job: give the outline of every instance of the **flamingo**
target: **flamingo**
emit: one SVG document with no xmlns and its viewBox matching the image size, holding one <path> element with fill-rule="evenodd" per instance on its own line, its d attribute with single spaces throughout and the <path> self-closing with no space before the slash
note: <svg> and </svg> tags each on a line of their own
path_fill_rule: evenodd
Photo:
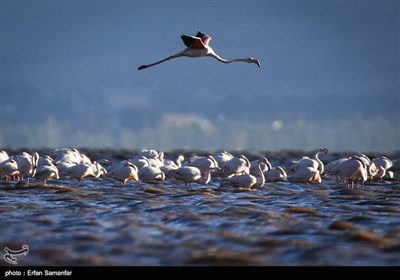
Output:
<svg viewBox="0 0 400 280">
<path fill-rule="evenodd" d="M 305 156 L 297 161 L 294 161 L 294 164 L 289 168 L 295 172 L 297 172 L 297 170 L 302 168 L 311 167 L 318 170 L 321 176 L 324 172 L 324 166 L 323 162 L 319 159 L 319 155 L 322 154 L 328 154 L 328 149 L 324 148 L 320 148 L 317 152 L 314 157 L 314 159 L 312 159 L 307 156 Z"/>
<path fill-rule="evenodd" d="M 211 36 L 202 33 L 198 31 L 195 36 L 182 35 L 181 37 L 184 43 L 187 48 L 182 51 L 150 64 L 145 65 L 141 65 L 137 70 L 142 70 L 156 65 L 175 58 L 182 57 L 192 57 L 190 58 L 209 56 L 214 58 L 223 63 L 228 64 L 232 62 L 239 62 L 256 63 L 260 68 L 260 61 L 256 59 L 251 57 L 247 58 L 239 58 L 228 60 L 225 59 L 216 54 L 213 49 L 209 45 L 211 38 Z"/>
<path fill-rule="evenodd" d="M 373 177 L 377 179 L 377 181 L 382 181 L 384 177 L 392 178 L 388 169 L 389 169 L 393 166 L 393 162 L 385 156 L 379 156 L 381 157 L 374 158 L 372 161 L 371 165 L 375 166 L 376 172 L 375 174 L 368 174 L 373 176 L 370 177 Z"/>
<path fill-rule="evenodd" d="M 163 158 L 163 165 L 161 166 L 169 166 L 174 168 L 178 168 L 182 166 L 182 162 L 184 161 L 184 156 L 181 154 L 179 154 L 176 159 L 175 161 L 170 159 Z"/>
<path fill-rule="evenodd" d="M 250 162 L 250 166 L 249 173 L 252 175 L 257 177 L 259 171 L 258 170 L 258 164 L 259 160 L 254 160 Z M 261 163 L 261 169 L 264 174 L 264 175 L 271 170 L 272 166 L 269 161 L 266 165 L 266 163 Z"/>
<path fill-rule="evenodd" d="M 218 162 L 218 166 L 223 166 L 225 163 L 226 162 L 235 157 L 230 153 L 226 151 L 222 151 L 218 153 L 215 156 L 216 161 Z"/>
<path fill-rule="evenodd" d="M 228 177 L 233 174 L 247 173 L 251 173 L 250 172 L 251 163 L 246 156 L 242 154 L 238 157 L 235 157 L 224 163 L 222 167 L 223 171 L 225 177 Z"/>
<path fill-rule="evenodd" d="M 45 155 L 41 157 L 40 156 L 37 162 L 37 167 L 41 166 L 42 165 L 49 165 L 54 162 L 53 157 L 52 159 L 49 155 Z"/>
<path fill-rule="evenodd" d="M 276 166 L 278 167 L 272 167 L 269 171 L 263 172 L 265 177 L 266 181 L 274 182 L 281 181 L 287 181 L 287 174 L 285 170 L 280 166 Z"/>
<path fill-rule="evenodd" d="M 296 172 L 288 176 L 288 180 L 292 182 L 298 182 L 307 184 L 310 183 L 321 183 L 322 181 L 321 177 L 320 172 L 317 168 L 311 167 L 301 167 L 303 168 L 298 168 Z"/>
<path fill-rule="evenodd" d="M 7 160 L 3 161 L 0 165 L 0 175 L 4 175 L 7 182 L 10 179 L 15 176 L 20 176 L 20 172 L 18 168 L 18 164 L 16 160 L 13 158 L 8 158 Z"/>
<path fill-rule="evenodd" d="M 6 151 L 2 150 L 4 151 L 0 151 L 0 163 L 1 163 L 7 160 L 9 157 Z"/>
<path fill-rule="evenodd" d="M 206 175 L 204 177 L 202 174 L 201 170 L 198 168 L 194 166 L 183 166 L 178 168 L 171 171 L 170 170 L 170 174 L 177 180 L 180 180 L 184 182 L 186 186 L 190 184 L 195 182 L 200 184 L 207 185 L 211 180 L 211 172 L 216 171 L 220 171 L 222 170 L 218 167 L 211 167 L 206 171 Z"/>
<path fill-rule="evenodd" d="M 183 166 L 181 167 L 180 167 L 170 171 L 170 173 L 175 179 L 180 180 L 184 182 L 186 186 L 190 183 L 195 182 L 201 179 L 202 178 L 202 174 L 199 168 L 192 166 Z"/>
<path fill-rule="evenodd" d="M 59 179 L 59 173 L 57 167 L 51 162 L 45 161 L 47 162 L 45 162 L 37 167 L 36 174 L 35 172 L 34 176 L 36 179 L 36 181 L 41 181 L 45 184 L 47 184 L 47 180 L 52 179 Z"/>
<path fill-rule="evenodd" d="M 375 158 L 372 160 L 375 164 L 377 167 L 381 166 L 386 170 L 390 169 L 393 165 L 393 162 L 385 156 L 381 156 L 376 158 Z"/>
<path fill-rule="evenodd" d="M 204 177 L 205 177 L 207 172 L 210 168 L 214 168 L 219 167 L 218 164 L 218 163 L 215 158 L 211 155 L 206 155 L 208 156 L 194 156 L 189 159 L 190 160 L 186 162 L 182 165 L 187 166 L 193 166 L 198 168 L 201 172 Z"/>
<path fill-rule="evenodd" d="M 91 165 L 94 172 L 96 178 L 103 177 L 107 174 L 107 172 L 106 168 L 102 166 L 99 162 L 95 161 Z"/>
<path fill-rule="evenodd" d="M 18 155 L 14 157 L 17 162 L 18 166 L 18 170 L 20 171 L 20 181 L 22 181 L 24 175 L 25 176 L 27 177 L 27 184 L 29 184 L 29 177 L 33 177 L 36 171 L 36 166 L 37 168 L 39 158 L 39 154 L 35 151 L 32 155 L 26 152 L 24 152 L 20 155 Z"/>
<path fill-rule="evenodd" d="M 141 180 L 147 183 L 150 183 L 156 181 L 161 181 L 165 179 L 165 175 L 161 170 L 160 168 L 152 165 L 150 160 L 145 157 L 144 158 L 146 162 L 140 169 L 139 167 L 138 175 Z"/>
<path fill-rule="evenodd" d="M 361 181 L 362 188 L 367 178 L 367 166 L 364 160 L 359 156 L 354 156 L 349 159 L 343 162 L 338 165 L 332 170 L 330 174 L 335 176 L 342 177 L 346 178 L 346 187 L 349 188 L 351 182 L 351 187 L 353 190 L 355 178 L 357 179 L 356 184 L 356 188 L 360 179 Z"/>
<path fill-rule="evenodd" d="M 261 182 L 257 183 L 257 177 L 253 175 L 246 173 L 238 174 L 240 173 L 234 173 L 221 181 L 220 187 L 229 186 L 238 187 L 236 188 L 252 189 L 258 187 L 263 187 L 265 184 L 265 178 L 264 173 L 263 173 L 261 168 L 261 164 L 265 164 L 270 167 L 271 166 L 268 160 L 264 157 L 259 160 L 257 164 L 258 170 L 259 171 L 258 176 Z"/>
<path fill-rule="evenodd" d="M 111 178 L 120 182 L 124 185 L 126 185 L 127 181 L 130 180 L 135 180 L 136 182 L 139 180 L 138 173 L 138 168 L 132 163 L 128 161 L 122 161 L 110 170 L 105 174 L 105 177 Z"/>
<path fill-rule="evenodd" d="M 180 168 L 184 159 L 184 157 L 181 153 L 177 158 L 176 161 L 174 161 L 170 159 L 163 159 L 163 164 L 164 165 L 160 166 L 160 170 L 165 174 L 167 180 L 173 178 L 171 174 L 169 173 L 173 170 Z"/>
<path fill-rule="evenodd" d="M 331 161 L 327 164 L 325 165 L 324 169 L 325 169 L 324 173 L 327 175 L 331 175 L 332 170 L 333 170 L 341 163 L 345 161 L 350 159 L 350 157 L 342 157 L 344 158 L 339 158 Z"/>
<path fill-rule="evenodd" d="M 82 159 L 80 152 L 76 149 L 62 148 L 63 149 L 58 149 L 54 150 L 53 155 L 54 161 L 56 165 L 61 162 L 78 163 L 79 163 L 83 160 Z"/>
<path fill-rule="evenodd" d="M 92 164 L 82 163 L 78 163 L 80 164 L 74 164 L 69 167 L 66 171 L 68 177 L 78 179 L 80 182 L 83 178 L 88 177 L 94 177 L 96 178 L 101 175 L 99 174 L 95 174 L 95 172 L 93 169 Z"/>
<path fill-rule="evenodd" d="M 143 150 L 133 157 L 132 157 L 130 161 L 136 165 L 139 169 L 148 163 L 145 163 L 149 161 L 150 161 L 150 165 L 158 168 L 163 165 L 163 162 L 164 154 L 161 150 L 161 152 L 157 152 L 156 150 L 150 150 L 144 149 L 146 150 Z"/>
</svg>

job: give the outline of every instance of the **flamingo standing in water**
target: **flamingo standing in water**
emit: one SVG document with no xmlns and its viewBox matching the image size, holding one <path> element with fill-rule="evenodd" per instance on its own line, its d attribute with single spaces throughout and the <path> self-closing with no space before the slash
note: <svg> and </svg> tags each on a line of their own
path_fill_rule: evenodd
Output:
<svg viewBox="0 0 400 280">
<path fill-rule="evenodd" d="M 257 181 L 257 177 L 253 175 L 246 173 L 240 173 L 242 174 L 235 173 L 222 180 L 220 187 L 229 186 L 238 187 L 236 188 L 252 189 L 258 187 L 263 187 L 265 184 L 265 177 L 261 167 L 262 162 L 263 163 L 267 165 L 270 170 L 271 166 L 271 165 L 269 161 L 264 157 L 258 161 L 257 165 L 259 174 L 257 176 L 261 179 L 260 180 L 259 184 Z"/>
<path fill-rule="evenodd" d="M 196 35 L 192 36 L 182 35 L 181 37 L 184 43 L 187 48 L 180 52 L 169 56 L 156 62 L 138 67 L 138 70 L 142 70 L 156 65 L 175 58 L 182 57 L 192 57 L 190 58 L 209 56 L 214 58 L 223 63 L 228 64 L 232 62 L 239 62 L 256 63 L 260 68 L 260 61 L 256 59 L 251 57 L 247 58 L 239 58 L 228 60 L 222 58 L 214 52 L 214 51 L 209 45 L 209 41 L 211 40 L 211 36 L 202 33 L 198 31 Z"/>
</svg>

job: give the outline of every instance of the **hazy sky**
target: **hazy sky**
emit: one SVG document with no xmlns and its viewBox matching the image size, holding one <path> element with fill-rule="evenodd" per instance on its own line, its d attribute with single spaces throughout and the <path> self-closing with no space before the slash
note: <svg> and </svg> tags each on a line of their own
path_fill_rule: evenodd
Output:
<svg viewBox="0 0 400 280">
<path fill-rule="evenodd" d="M 109 113 L 122 108 L 162 108 L 163 103 L 169 105 L 162 110 L 196 114 L 212 118 L 218 115 L 234 116 L 238 119 L 254 119 L 240 108 L 247 105 L 257 111 L 267 111 L 265 118 L 280 119 L 349 117 L 379 116 L 389 120 L 399 120 L 400 96 L 399 87 L 399 1 L 1 1 L 1 105 L 3 125 L 13 123 L 16 112 L 27 121 L 34 115 L 45 118 L 50 114 L 55 114 L 65 98 L 74 98 L 78 101 L 86 95 L 85 106 L 96 106 Z M 139 65 L 153 62 L 184 49 L 180 34 L 195 34 L 198 30 L 212 36 L 210 44 L 219 55 L 227 59 L 252 56 L 261 60 L 261 69 L 254 64 L 238 63 L 226 65 L 211 58 L 179 58 L 142 71 L 136 70 Z M 33 105 L 32 100 L 47 99 L 54 104 L 34 111 L 17 109 Z M 20 105 L 27 100 L 29 105 Z"/>
</svg>

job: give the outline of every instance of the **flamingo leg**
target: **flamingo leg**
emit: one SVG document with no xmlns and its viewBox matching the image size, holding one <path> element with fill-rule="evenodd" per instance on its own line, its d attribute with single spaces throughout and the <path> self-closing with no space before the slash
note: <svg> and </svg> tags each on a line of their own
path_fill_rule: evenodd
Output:
<svg viewBox="0 0 400 280">
<path fill-rule="evenodd" d="M 183 54 L 181 51 L 180 53 L 174 54 L 169 56 L 165 58 L 150 64 L 144 65 L 139 66 L 138 69 L 138 70 L 142 70 L 159 64 L 169 60 L 183 56 Z"/>
</svg>

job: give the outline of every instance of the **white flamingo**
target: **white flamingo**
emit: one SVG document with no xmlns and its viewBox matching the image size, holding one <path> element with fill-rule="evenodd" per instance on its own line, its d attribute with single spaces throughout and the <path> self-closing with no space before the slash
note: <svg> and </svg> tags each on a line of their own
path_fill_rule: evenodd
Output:
<svg viewBox="0 0 400 280">
<path fill-rule="evenodd" d="M 52 156 L 50 157 L 54 158 L 54 161 L 56 165 L 60 162 L 79 163 L 83 160 L 82 159 L 80 152 L 76 149 L 64 148 L 60 149 L 58 149 L 54 150 Z"/>
<path fill-rule="evenodd" d="M 145 158 L 146 162 L 147 161 L 145 165 L 140 168 L 139 169 L 138 173 L 139 179 L 145 182 L 151 183 L 155 181 L 161 181 L 165 179 L 165 175 L 161 170 L 159 167 L 156 167 L 152 165 L 149 159 Z"/>
<path fill-rule="evenodd" d="M 172 174 L 170 174 L 171 172 L 172 171 L 181 167 L 184 159 L 184 156 L 180 154 L 177 158 L 176 161 L 174 161 L 170 159 L 163 159 L 163 165 L 159 167 L 161 171 L 165 173 L 166 179 L 170 179 L 173 178 Z"/>
<path fill-rule="evenodd" d="M 207 185 L 211 180 L 211 172 L 215 171 L 219 171 L 222 170 L 218 167 L 213 167 L 209 168 L 206 172 L 206 175 L 204 176 L 199 168 L 192 166 L 183 166 L 181 167 L 171 171 L 170 173 L 175 179 L 180 180 L 184 182 L 186 186 L 191 183 L 195 182 L 200 184 Z"/>
<path fill-rule="evenodd" d="M 47 180 L 52 179 L 60 179 L 57 167 L 51 162 L 45 161 L 37 167 L 35 175 L 36 181 L 41 181 L 45 184 L 47 184 Z"/>
<path fill-rule="evenodd" d="M 105 176 L 107 172 L 106 168 L 102 166 L 99 162 L 95 161 L 92 164 L 92 168 L 94 172 L 96 178 L 103 177 Z"/>
<path fill-rule="evenodd" d="M 140 169 L 144 166 L 148 165 L 149 163 L 149 161 L 146 156 L 142 155 L 138 156 L 136 156 L 128 160 L 132 163 L 139 169 Z"/>
<path fill-rule="evenodd" d="M 292 182 L 297 182 L 306 184 L 311 183 L 321 183 L 322 181 L 320 174 L 320 171 L 314 167 L 301 167 L 303 168 L 298 168 L 297 171 L 292 174 L 288 175 L 288 180 Z"/>
<path fill-rule="evenodd" d="M 221 167 L 228 161 L 233 158 L 235 157 L 230 153 L 226 151 L 220 151 L 222 152 L 218 152 L 214 157 L 218 163 L 218 166 Z"/>
<path fill-rule="evenodd" d="M 68 162 L 64 162 L 62 161 L 55 164 L 58 170 L 59 176 L 61 178 L 69 177 L 69 171 L 68 171 L 71 167 L 75 165 L 75 163 Z"/>
<path fill-rule="evenodd" d="M 336 166 L 331 172 L 331 174 L 340 177 L 344 177 L 346 181 L 346 187 L 349 188 L 351 182 L 351 188 L 354 189 L 354 182 L 356 179 L 356 188 L 360 179 L 363 187 L 365 182 L 367 179 L 367 166 L 364 160 L 358 156 L 354 156 L 349 159 L 343 162 Z"/>
<path fill-rule="evenodd" d="M 201 179 L 202 178 L 202 174 L 199 168 L 192 166 L 187 166 L 185 165 L 170 171 L 170 175 L 174 177 L 175 179 L 180 180 L 184 182 L 186 186 L 191 183 L 195 182 Z"/>
<path fill-rule="evenodd" d="M 254 160 L 250 162 L 250 171 L 249 173 L 255 176 L 258 176 L 258 164 L 259 160 Z M 270 162 L 268 160 L 268 163 L 261 163 L 260 167 L 265 176 L 266 173 L 271 170 L 272 166 Z"/>
<path fill-rule="evenodd" d="M 147 158 L 159 158 L 160 156 L 159 152 L 155 150 L 151 149 L 150 150 L 146 149 L 143 149 L 134 156 L 135 157 L 139 158 L 139 157 L 143 156 Z"/>
<path fill-rule="evenodd" d="M 266 172 L 264 172 L 265 180 L 271 182 L 283 181 L 287 181 L 287 176 L 288 176 L 285 170 L 280 166 L 272 167 L 272 168 Z"/>
<path fill-rule="evenodd" d="M 325 169 L 324 173 L 327 175 L 330 175 L 332 170 L 341 163 L 351 158 L 349 157 L 345 157 L 337 159 L 331 161 L 325 165 L 324 169 Z"/>
<path fill-rule="evenodd" d="M 263 187 L 265 184 L 265 177 L 263 171 L 262 173 L 261 165 L 262 163 L 267 164 L 270 162 L 265 158 L 261 158 L 258 162 L 257 167 L 258 165 L 258 172 L 259 170 L 258 176 L 261 182 L 257 183 L 257 177 L 253 175 L 247 173 L 237 174 L 233 174 L 230 176 L 222 180 L 220 187 L 228 186 L 232 186 L 238 188 L 250 189 L 258 187 Z"/>
<path fill-rule="evenodd" d="M 67 169 L 66 172 L 66 176 L 72 178 L 78 179 L 80 182 L 83 178 L 88 177 L 97 177 L 92 167 L 92 164 L 82 163 L 78 163 L 80 164 L 74 164 Z"/>
<path fill-rule="evenodd" d="M 291 169 L 296 172 L 298 170 L 296 169 L 301 169 L 307 167 L 311 167 L 314 169 L 318 169 L 320 174 L 320 175 L 324 174 L 324 165 L 322 161 L 320 160 L 319 155 L 322 154 L 326 154 L 329 152 L 328 149 L 324 148 L 320 148 L 315 155 L 313 159 L 312 159 L 307 156 L 305 156 L 299 160 L 294 162 L 294 165 L 292 165 Z"/>
<path fill-rule="evenodd" d="M 15 160 L 17 161 L 19 172 L 20 170 L 20 179 L 23 180 L 23 176 L 27 176 L 27 182 L 29 185 L 29 178 L 34 176 L 34 175 L 36 171 L 37 164 L 38 166 L 39 154 L 36 152 L 30 154 L 26 152 L 24 152 L 20 155 L 15 156 Z"/>
<path fill-rule="evenodd" d="M 39 157 L 37 166 L 40 167 L 38 166 L 49 164 L 54 162 L 53 157 L 52 159 L 49 155 L 46 155 Z"/>
<path fill-rule="evenodd" d="M 218 164 L 218 163 L 212 155 L 208 155 L 206 156 L 194 156 L 189 159 L 190 160 L 186 162 L 182 165 L 189 166 L 193 166 L 199 168 L 205 178 L 206 173 L 210 168 L 214 168 L 219 167 Z"/>
<path fill-rule="evenodd" d="M 20 176 L 20 172 L 18 168 L 18 164 L 16 160 L 13 158 L 11 157 L 1 163 L 0 164 L 0 175 L 5 177 L 5 180 L 8 181 L 12 178 L 15 177 Z"/>
<path fill-rule="evenodd" d="M 124 185 L 130 180 L 134 180 L 137 181 L 139 180 L 138 173 L 138 168 L 132 163 L 128 161 L 124 161 L 118 164 L 117 164 L 108 171 L 105 175 L 105 177 L 111 178 L 120 182 Z"/>
<path fill-rule="evenodd" d="M 159 167 L 163 165 L 163 162 L 164 154 L 161 150 L 161 152 L 151 149 L 149 150 L 145 149 L 143 150 L 142 150 L 130 159 L 130 161 L 136 165 L 139 169 L 146 164 L 146 162 L 150 161 L 150 164 L 155 167 Z"/>
<path fill-rule="evenodd" d="M 202 33 L 198 31 L 196 35 L 192 36 L 182 35 L 181 38 L 187 48 L 180 52 L 169 56 L 165 58 L 150 64 L 138 66 L 138 70 L 142 70 L 156 65 L 175 58 L 182 57 L 189 57 L 193 58 L 198 57 L 203 57 L 207 56 L 212 57 L 223 63 L 228 64 L 234 62 L 241 62 L 254 63 L 260 67 L 260 62 L 256 59 L 251 57 L 247 58 L 239 58 L 228 60 L 222 58 L 214 52 L 214 51 L 209 45 L 210 39 L 211 41 L 211 36 Z"/>
<path fill-rule="evenodd" d="M 226 162 L 225 163 L 222 167 L 223 172 L 225 177 L 228 177 L 235 174 L 246 173 L 250 173 L 251 162 L 248 159 L 245 155 L 240 155 L 239 157 L 235 157 Z"/>
<path fill-rule="evenodd" d="M 176 159 L 175 161 L 170 159 L 164 158 L 163 161 L 163 166 L 170 166 L 178 168 L 182 166 L 182 162 L 184 161 L 184 156 L 181 154 L 179 154 Z"/>
<path fill-rule="evenodd" d="M 385 177 L 387 172 L 385 168 L 383 166 L 379 166 L 379 168 L 378 168 L 376 173 L 375 173 L 373 178 L 371 179 L 376 179 L 378 181 L 382 181 L 384 177 Z"/>
<path fill-rule="evenodd" d="M 206 175 L 201 178 L 201 179 L 196 182 L 200 184 L 207 185 L 211 180 L 211 174 L 212 172 L 216 172 L 218 173 L 222 172 L 222 169 L 219 167 L 211 167 L 208 171 L 207 169 Z"/>
<path fill-rule="evenodd" d="M 6 151 L 5 152 L 4 150 L 0 152 L 0 163 L 1 163 L 8 159 L 9 157 Z"/>
<path fill-rule="evenodd" d="M 379 156 L 381 157 L 374 158 L 372 161 L 377 167 L 382 166 L 386 171 L 392 167 L 393 166 L 393 162 L 388 158 L 385 156 Z"/>
</svg>

